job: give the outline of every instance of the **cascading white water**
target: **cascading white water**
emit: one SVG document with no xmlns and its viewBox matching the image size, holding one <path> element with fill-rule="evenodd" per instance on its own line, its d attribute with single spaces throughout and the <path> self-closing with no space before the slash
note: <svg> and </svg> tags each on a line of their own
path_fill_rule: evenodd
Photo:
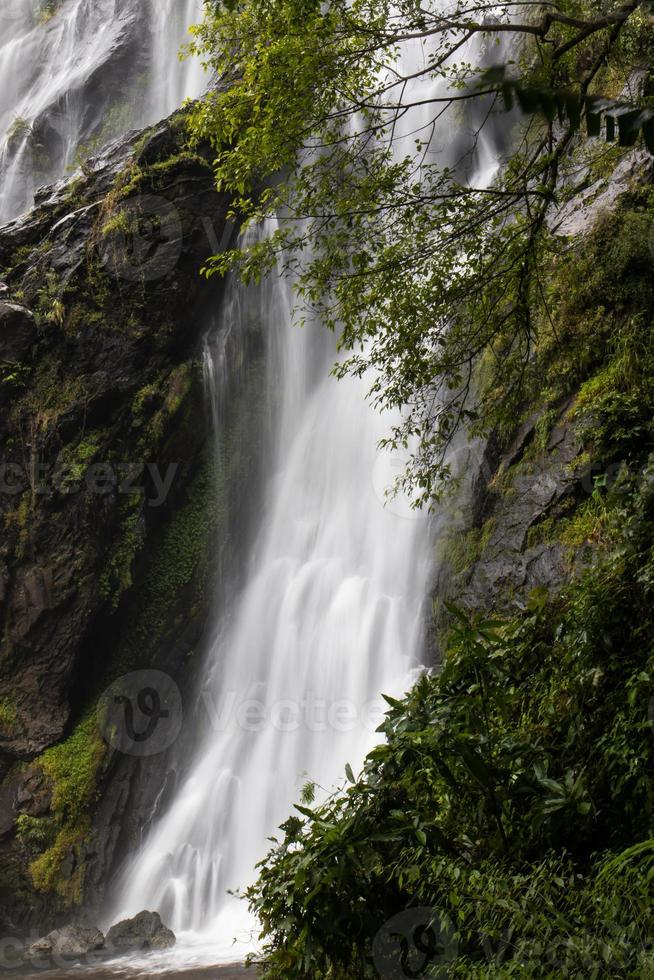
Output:
<svg viewBox="0 0 654 980">
<path fill-rule="evenodd" d="M 307 778 L 316 778 L 326 790 L 342 782 L 347 761 L 356 767 L 379 737 L 374 734 L 383 712 L 382 692 L 398 695 L 408 687 L 410 669 L 418 665 L 421 649 L 422 613 L 430 567 L 430 541 L 424 518 L 415 512 L 386 506 L 382 490 L 393 482 L 392 460 L 378 455 L 377 443 L 390 424 L 366 404 L 364 385 L 357 380 L 337 381 L 328 374 L 334 354 L 332 339 L 317 326 L 300 330 L 291 326 L 289 286 L 275 278 L 260 288 L 246 291 L 232 281 L 229 290 L 241 292 L 239 305 L 227 299 L 224 310 L 262 319 L 270 338 L 268 370 L 282 392 L 277 428 L 274 471 L 248 580 L 227 628 L 211 651 L 200 709 L 210 712 L 212 727 L 172 805 L 131 864 L 116 916 L 156 907 L 182 940 L 206 943 L 209 958 L 235 958 L 250 946 L 252 927 L 243 904 L 226 892 L 252 882 L 255 864 L 266 853 L 266 839 L 286 816 Z"/>
<path fill-rule="evenodd" d="M 366 401 L 366 381 L 335 381 L 327 372 L 334 353 L 315 327 L 301 332 L 291 327 L 289 284 L 277 279 L 233 298 L 241 288 L 232 281 L 223 314 L 257 315 L 275 342 L 267 363 L 282 392 L 268 507 L 261 517 L 261 532 L 250 562 L 250 574 L 228 625 L 210 652 L 201 706 L 212 714 L 213 728 L 196 755 L 170 809 L 156 825 L 131 863 L 114 917 L 133 914 L 145 907 L 157 908 L 179 936 L 182 959 L 237 959 L 251 947 L 256 930 L 243 903 L 227 894 L 252 882 L 256 863 L 266 852 L 267 838 L 289 813 L 305 779 L 317 779 L 326 792 L 342 782 L 346 761 L 356 767 L 380 736 L 374 734 L 383 709 L 380 694 L 400 695 L 411 683 L 411 670 L 419 666 L 424 632 L 423 610 L 432 568 L 433 543 L 427 518 L 398 500 L 389 505 L 383 493 L 396 478 L 395 460 L 377 453 L 377 444 L 394 422 L 374 412 Z M 394 129 L 399 157 L 417 134 L 428 139 L 432 124 L 425 111 L 407 115 Z M 497 160 L 482 140 L 470 172 L 471 186 L 488 184 L 497 169 Z M 425 159 L 455 165 L 455 152 L 449 145 L 450 119 L 440 124 Z M 406 45 L 402 58 L 407 75 L 425 66 L 428 53 L 421 45 Z M 423 79 L 407 89 L 407 98 L 435 92 L 433 80 Z M 209 365 L 208 378 L 220 377 L 215 365 Z M 221 330 L 235 329 L 235 322 L 222 323 Z"/>
<path fill-rule="evenodd" d="M 0 222 L 12 218 L 31 204 L 35 187 L 60 176 L 73 162 L 81 145 L 105 141 L 129 129 L 149 125 L 174 110 L 185 98 L 200 95 L 204 84 L 203 72 L 196 59 L 179 63 L 178 52 L 190 24 L 201 17 L 202 0 L 43 0 L 1 0 L 0 11 Z"/>
<path fill-rule="evenodd" d="M 269 340 L 269 384 L 280 389 L 267 502 L 245 587 L 209 655 L 200 708 L 211 718 L 210 735 L 199 748 L 173 805 L 151 832 L 129 871 L 115 915 L 157 907 L 183 940 L 196 938 L 211 958 L 236 958 L 250 942 L 251 925 L 243 905 L 228 896 L 227 889 L 246 886 L 266 848 L 266 838 L 287 815 L 306 778 L 316 779 L 328 790 L 342 780 L 345 762 L 357 766 L 377 738 L 381 693 L 401 694 L 420 658 L 424 602 L 428 591 L 431 545 L 427 519 L 396 503 L 387 507 L 383 494 L 396 475 L 394 460 L 377 454 L 378 439 L 387 434 L 393 420 L 377 415 L 365 401 L 366 383 L 329 377 L 334 350 L 320 328 L 292 329 L 288 283 L 275 279 L 249 292 L 232 282 L 220 330 L 239 328 L 225 317 L 259 317 Z M 59 174 L 71 163 L 81 142 L 104 132 L 103 115 L 107 109 L 130 109 L 115 122 L 116 131 L 153 122 L 202 89 L 204 77 L 196 62 L 178 63 L 177 52 L 189 23 L 199 18 L 202 0 L 60 0 L 49 19 L 39 15 L 41 0 L 0 0 L 0 221 L 28 206 L 36 185 Z M 117 58 L 130 67 L 129 80 L 116 102 L 107 91 Z M 58 148 L 52 159 L 39 161 L 34 128 L 46 129 Z M 406 138 L 431 126 L 425 110 L 424 118 L 405 117 Z M 409 73 L 415 59 L 424 64 L 425 51 L 407 52 Z M 481 181 L 489 180 L 495 161 L 490 160 Z M 235 934 L 244 941 L 236 950 L 230 946 Z M 207 376 L 220 381 L 215 364 Z"/>
<path fill-rule="evenodd" d="M 196 23 L 201 19 L 202 0 L 149 0 L 150 5 L 151 43 L 151 68 L 147 87 L 146 122 L 161 119 L 176 110 L 184 99 L 197 97 L 206 86 L 206 75 L 198 58 L 179 58 L 179 51 L 181 43 L 189 40 L 187 33 L 189 25 Z"/>
</svg>

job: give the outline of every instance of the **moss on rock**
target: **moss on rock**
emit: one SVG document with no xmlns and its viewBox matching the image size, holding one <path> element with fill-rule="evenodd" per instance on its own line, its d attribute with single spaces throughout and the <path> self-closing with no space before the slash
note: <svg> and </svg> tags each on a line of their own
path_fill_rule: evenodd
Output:
<svg viewBox="0 0 654 980">
<path fill-rule="evenodd" d="M 85 845 L 89 838 L 91 827 L 90 816 L 107 750 L 98 728 L 95 711 L 91 711 L 79 724 L 67 739 L 43 753 L 38 760 L 38 765 L 52 785 L 51 816 L 19 824 L 19 833 L 32 844 L 47 843 L 47 848 L 30 862 L 29 871 L 34 886 L 38 891 L 57 894 L 67 905 L 80 904 L 83 897 Z"/>
</svg>

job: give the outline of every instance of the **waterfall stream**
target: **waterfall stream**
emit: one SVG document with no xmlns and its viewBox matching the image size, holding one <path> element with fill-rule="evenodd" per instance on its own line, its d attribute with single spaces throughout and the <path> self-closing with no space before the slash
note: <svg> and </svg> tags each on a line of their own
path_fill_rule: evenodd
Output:
<svg viewBox="0 0 654 980">
<path fill-rule="evenodd" d="M 132 858 L 111 918 L 156 908 L 180 939 L 173 956 L 189 963 L 240 959 L 253 946 L 256 929 L 243 902 L 228 893 L 249 884 L 277 826 L 288 816 L 307 779 L 319 782 L 318 795 L 343 785 L 346 762 L 356 770 L 375 741 L 384 706 L 381 694 L 402 695 L 420 664 L 434 549 L 429 519 L 400 499 L 389 503 L 384 494 L 397 474 L 397 459 L 377 451 L 379 439 L 388 434 L 394 419 L 375 412 L 365 398 L 370 379 L 336 381 L 328 372 L 336 356 L 334 340 L 318 323 L 300 329 L 292 325 L 290 284 L 276 276 L 260 286 L 245 288 L 233 279 L 228 282 L 217 333 L 239 330 L 246 318 L 258 318 L 267 344 L 268 386 L 280 392 L 272 418 L 265 499 L 244 585 L 219 627 L 208 655 L 197 710 L 205 712 L 208 732 L 187 764 L 175 799 Z M 117 135 L 107 129 L 107 119 L 117 132 L 152 123 L 201 90 L 206 80 L 197 63 L 176 61 L 188 24 L 200 17 L 201 0 L 61 0 L 49 17 L 39 0 L 3 0 L 0 16 L 0 220 L 12 217 L 30 204 L 35 187 L 64 173 L 85 141 Z M 220 425 L 220 371 L 214 342 L 205 352 L 211 423 Z M 497 160 L 484 143 L 476 161 L 482 183 L 491 179 Z M 413 117 L 405 121 L 406 140 L 429 123 Z M 448 136 L 440 142 L 444 163 L 448 155 Z M 406 56 L 425 60 L 423 49 Z"/>
<path fill-rule="evenodd" d="M 200 95 L 205 77 L 197 60 L 179 62 L 177 54 L 190 24 L 201 18 L 202 0 L 1 0 L 0 11 L 0 221 L 7 221 L 31 205 L 35 188 L 57 178 L 76 164 L 76 157 L 127 131 L 154 123 L 177 108 L 185 98 Z"/>
<path fill-rule="evenodd" d="M 291 327 L 289 285 L 277 277 L 260 287 L 245 289 L 232 280 L 222 309 L 231 320 L 219 329 L 239 329 L 238 318 L 263 317 L 269 343 L 268 372 L 281 389 L 268 494 L 246 584 L 227 627 L 209 653 L 200 709 L 210 713 L 210 734 L 197 753 L 171 807 L 131 863 L 116 916 L 156 907 L 179 936 L 182 946 L 197 942 L 213 960 L 237 958 L 252 946 L 253 928 L 243 904 L 226 892 L 251 883 L 256 862 L 266 853 L 266 839 L 288 815 L 306 780 L 316 778 L 325 792 L 343 783 L 346 762 L 356 768 L 379 737 L 374 734 L 383 714 L 382 692 L 397 696 L 408 688 L 410 670 L 419 665 L 431 546 L 425 517 L 397 501 L 387 507 L 383 490 L 394 481 L 393 458 L 378 454 L 377 441 L 388 432 L 389 422 L 368 406 L 362 381 L 337 381 L 328 374 L 335 355 L 332 338 L 319 326 Z"/>
<path fill-rule="evenodd" d="M 346 762 L 356 770 L 380 736 L 375 732 L 384 711 L 383 693 L 397 697 L 407 690 L 421 664 L 430 578 L 434 571 L 433 522 L 403 499 L 388 500 L 385 494 L 397 475 L 398 458 L 378 453 L 378 441 L 389 433 L 394 420 L 375 411 L 365 399 L 370 379 L 336 381 L 328 371 L 336 355 L 333 339 L 316 323 L 301 330 L 292 325 L 290 285 L 286 280 L 275 278 L 249 290 L 230 280 L 217 333 L 238 330 L 241 321 L 259 317 L 268 340 L 268 384 L 278 386 L 282 401 L 274 418 L 268 492 L 244 587 L 208 655 L 199 710 L 209 713 L 211 729 L 184 772 L 172 806 L 154 826 L 126 872 L 112 919 L 134 914 L 144 908 L 157 908 L 179 937 L 169 962 L 232 962 L 256 947 L 257 924 L 250 919 L 245 903 L 231 894 L 254 881 L 256 863 L 266 854 L 268 838 L 292 811 L 306 780 L 318 780 L 320 796 L 344 785 Z M 470 181 L 490 182 L 498 164 L 491 146 L 483 139 L 470 165 Z M 431 158 L 454 164 L 457 152 L 444 119 Z M 404 121 L 396 149 L 399 154 L 429 122 L 419 114 Z M 211 384 L 212 418 L 220 424 L 219 364 L 208 361 L 206 376 Z M 403 55 L 408 73 L 425 64 L 426 50 L 408 46 Z"/>
</svg>

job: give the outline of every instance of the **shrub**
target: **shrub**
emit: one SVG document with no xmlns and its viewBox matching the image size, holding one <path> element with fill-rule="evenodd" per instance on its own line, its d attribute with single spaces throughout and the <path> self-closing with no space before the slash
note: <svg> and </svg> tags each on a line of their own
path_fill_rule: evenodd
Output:
<svg viewBox="0 0 654 980">
<path fill-rule="evenodd" d="M 317 807 L 299 806 L 260 868 L 260 879 L 248 892 L 250 905 L 262 920 L 266 954 L 264 977 L 375 977 L 371 945 L 379 927 L 401 910 L 426 904 L 449 918 L 456 930 L 459 955 L 448 975 L 467 977 L 556 976 L 646 976 L 653 967 L 649 946 L 654 926 L 649 866 L 636 858 L 626 863 L 615 856 L 653 836 L 654 740 L 647 715 L 654 682 L 654 619 L 652 615 L 654 502 L 654 462 L 652 458 L 641 474 L 626 477 L 621 492 L 610 497 L 611 548 L 555 599 L 536 592 L 525 611 L 505 619 L 471 618 L 452 606 L 455 622 L 441 671 L 422 677 L 402 701 L 391 699 L 382 731 L 387 740 L 370 753 L 357 780 L 348 767 L 349 786 Z M 504 943 L 501 963 L 488 961 L 488 940 Z"/>
</svg>

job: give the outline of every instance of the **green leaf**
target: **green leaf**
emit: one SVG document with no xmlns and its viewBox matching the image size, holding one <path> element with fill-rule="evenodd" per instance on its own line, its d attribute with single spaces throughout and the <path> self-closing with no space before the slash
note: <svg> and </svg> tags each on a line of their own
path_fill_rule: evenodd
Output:
<svg viewBox="0 0 654 980">
<path fill-rule="evenodd" d="M 295 804 L 294 808 L 304 816 L 312 820 L 316 820 L 316 816 L 315 812 L 304 806 L 300 804 Z"/>
</svg>

